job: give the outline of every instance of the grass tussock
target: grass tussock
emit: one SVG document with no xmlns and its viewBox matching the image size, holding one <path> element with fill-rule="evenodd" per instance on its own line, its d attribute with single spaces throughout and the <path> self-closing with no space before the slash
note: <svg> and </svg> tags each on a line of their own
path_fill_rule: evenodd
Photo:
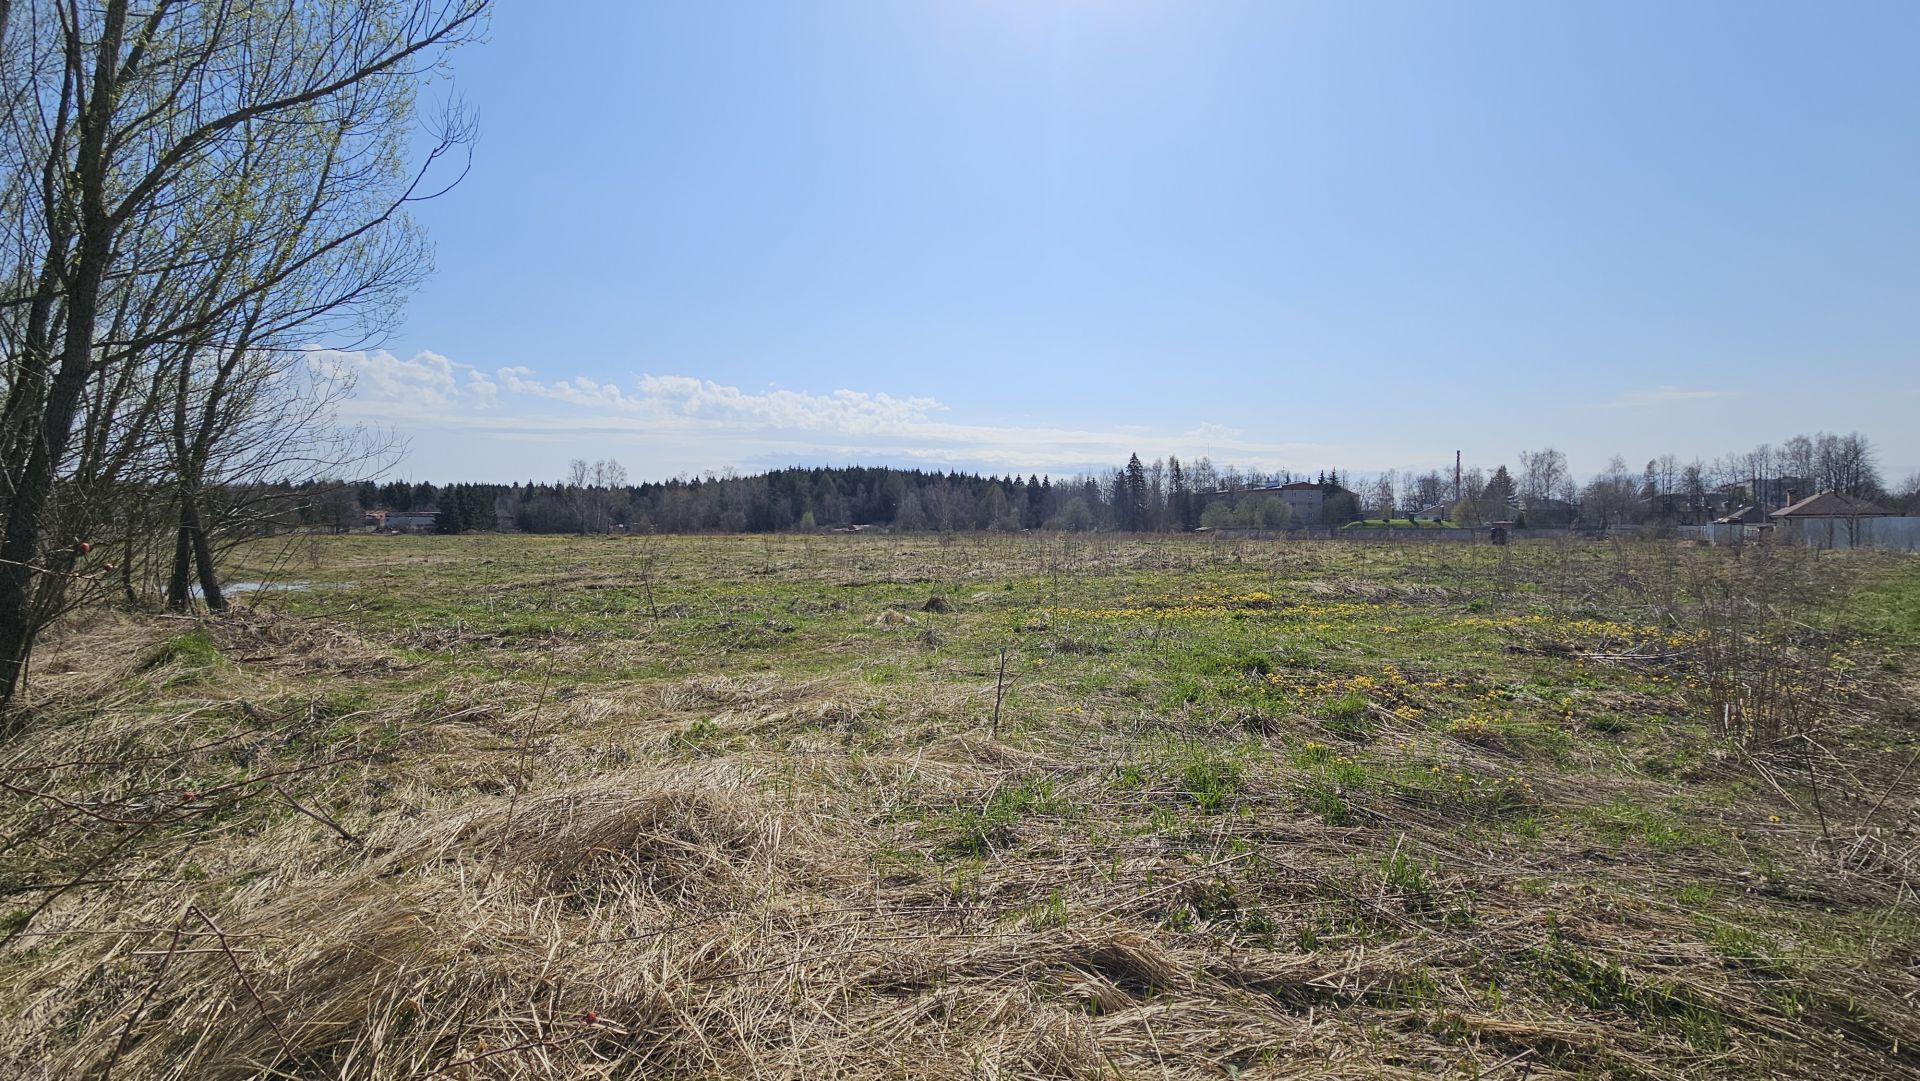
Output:
<svg viewBox="0 0 1920 1081">
<path fill-rule="evenodd" d="M 505 800 L 455 821 L 450 828 L 400 848 L 389 858 L 402 865 L 484 858 L 484 862 L 526 877 L 540 895 L 582 905 L 629 892 L 670 903 L 729 906 L 778 883 L 775 855 L 783 850 L 779 820 L 752 809 L 736 790 L 662 782 L 657 773 L 628 773 L 609 776 L 560 794 Z"/>
</svg>

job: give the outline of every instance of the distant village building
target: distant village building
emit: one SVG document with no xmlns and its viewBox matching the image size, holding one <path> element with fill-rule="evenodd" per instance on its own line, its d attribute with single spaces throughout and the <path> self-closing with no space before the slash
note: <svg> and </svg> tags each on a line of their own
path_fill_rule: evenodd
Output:
<svg viewBox="0 0 1920 1081">
<path fill-rule="evenodd" d="M 1571 501 L 1558 498 L 1545 497 L 1528 500 L 1524 506 L 1525 524 L 1531 528 L 1558 528 L 1570 525 L 1579 517 L 1579 506 Z"/>
<path fill-rule="evenodd" d="M 1774 530 L 1773 524 L 1769 522 L 1767 509 L 1753 504 L 1747 504 L 1724 514 L 1712 518 L 1708 526 L 1709 534 L 1719 544 L 1738 544 L 1767 541 Z"/>
<path fill-rule="evenodd" d="M 1759 478 L 1748 485 L 1749 495 L 1754 502 L 1770 508 L 1782 508 L 1811 493 L 1813 487 L 1805 478 L 1795 477 Z"/>
<path fill-rule="evenodd" d="M 1723 485 L 1716 491 L 1722 502 L 1722 516 L 1748 504 L 1769 511 L 1782 508 L 1812 493 L 1812 483 L 1805 478 L 1783 476 L 1781 477 L 1759 478 Z"/>
<path fill-rule="evenodd" d="M 1258 490 L 1275 493 L 1289 509 L 1292 526 L 1310 528 L 1342 524 L 1357 517 L 1358 501 L 1356 494 L 1340 486 L 1307 481 L 1300 481 Z"/>
<path fill-rule="evenodd" d="M 1809 496 L 1771 513 L 1770 517 L 1784 541 L 1834 546 L 1837 539 L 1844 538 L 1849 544 L 1854 543 L 1861 519 L 1892 517 L 1892 512 L 1868 501 L 1848 496 L 1829 490 Z"/>
<path fill-rule="evenodd" d="M 1214 491 L 1204 494 L 1207 499 L 1225 498 L 1236 499 L 1257 495 L 1277 496 L 1288 508 L 1290 513 L 1289 528 L 1313 528 L 1343 524 L 1358 518 L 1359 501 L 1356 494 L 1338 485 L 1306 481 L 1244 489 Z"/>
<path fill-rule="evenodd" d="M 1268 490 L 1276 492 L 1289 509 L 1292 524 L 1298 526 L 1318 526 L 1323 524 L 1326 496 L 1323 485 L 1302 481 L 1282 485 Z"/>
<path fill-rule="evenodd" d="M 429 510 L 392 511 L 382 510 L 373 510 L 365 513 L 363 521 L 366 526 L 376 531 L 403 532 L 429 532 L 436 529 L 438 521 L 438 512 Z"/>
</svg>

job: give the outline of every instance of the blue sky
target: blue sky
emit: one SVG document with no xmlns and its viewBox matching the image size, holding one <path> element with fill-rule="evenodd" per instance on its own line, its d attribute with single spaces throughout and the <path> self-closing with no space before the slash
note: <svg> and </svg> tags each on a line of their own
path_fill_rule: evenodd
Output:
<svg viewBox="0 0 1920 1081">
<path fill-rule="evenodd" d="M 437 245 L 436 270 L 382 349 L 325 358 L 360 377 L 350 416 L 395 424 L 412 440 L 401 474 L 434 480 L 558 477 L 571 457 L 617 457 L 637 476 L 844 462 L 1061 474 L 1169 452 L 1268 468 L 1368 470 L 1514 461 L 1519 449 L 1556 444 L 1585 475 L 1618 451 L 1636 466 L 1659 452 L 1705 457 L 1815 429 L 1863 431 L 1895 482 L 1920 460 L 1920 4 L 1118 2 L 505 3 L 496 12 L 489 42 L 456 55 L 454 86 L 479 112 L 482 133 L 467 181 L 418 213 Z"/>
</svg>

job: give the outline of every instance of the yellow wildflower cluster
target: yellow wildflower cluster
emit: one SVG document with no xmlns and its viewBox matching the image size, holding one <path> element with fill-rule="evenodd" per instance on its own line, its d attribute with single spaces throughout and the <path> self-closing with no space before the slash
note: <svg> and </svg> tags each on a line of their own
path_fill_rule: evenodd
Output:
<svg viewBox="0 0 1920 1081">
<path fill-rule="evenodd" d="M 1672 648 L 1680 648 L 1698 641 L 1701 636 L 1696 632 L 1675 632 L 1662 626 L 1592 618 L 1564 619 L 1545 614 L 1535 614 L 1492 617 L 1486 616 L 1459 616 L 1448 621 L 1452 626 L 1498 630 L 1529 630 L 1544 631 L 1570 637 L 1575 636 L 1591 638 L 1624 638 L 1663 643 Z"/>
<path fill-rule="evenodd" d="M 1346 677 L 1317 678 L 1310 675 L 1282 671 L 1271 673 L 1265 677 L 1269 684 L 1278 687 L 1291 687 L 1297 697 L 1305 697 L 1310 694 L 1329 695 L 1353 692 L 1364 694 L 1382 687 L 1383 683 L 1370 675 L 1362 674 Z"/>
<path fill-rule="evenodd" d="M 1352 766 L 1358 764 L 1358 759 L 1350 754 L 1338 752 L 1333 748 L 1319 741 L 1309 740 L 1303 744 L 1300 750 L 1294 757 L 1295 764 L 1307 768 L 1317 768 L 1347 766 Z"/>
<path fill-rule="evenodd" d="M 1550 621 L 1550 617 L 1540 614 L 1533 615 L 1492 617 L 1488 616 L 1462 616 L 1451 620 L 1452 624 L 1459 627 L 1468 627 L 1499 630 L 1509 630 L 1543 626 Z"/>
<path fill-rule="evenodd" d="M 1265 676 L 1266 683 L 1282 693 L 1290 691 L 1296 700 L 1357 694 L 1388 709 L 1403 720 L 1414 721 L 1423 716 L 1430 702 L 1421 697 L 1424 693 L 1467 689 L 1467 684 L 1442 678 L 1418 680 L 1407 677 L 1395 664 L 1382 665 L 1377 673 L 1360 673 L 1344 676 L 1337 676 L 1291 671 L 1276 671 Z"/>
<path fill-rule="evenodd" d="M 1450 720 L 1445 727 L 1448 734 L 1465 739 L 1482 738 L 1499 734 L 1505 724 L 1512 720 L 1512 713 L 1508 711 L 1497 714 L 1481 713 L 1473 713 Z"/>
<path fill-rule="evenodd" d="M 1469 738 L 1483 736 L 1493 733 L 1495 729 L 1486 718 L 1476 715 L 1471 715 L 1466 717 L 1456 718 L 1448 722 L 1447 731 L 1450 735 Z"/>
<path fill-rule="evenodd" d="M 1438 765 L 1428 767 L 1428 772 L 1443 783 L 1481 798 L 1491 797 L 1502 800 L 1526 800 L 1533 796 L 1533 789 L 1529 779 L 1521 775 L 1506 775 L 1496 778 L 1485 778 L 1459 770 L 1449 773 Z"/>
</svg>

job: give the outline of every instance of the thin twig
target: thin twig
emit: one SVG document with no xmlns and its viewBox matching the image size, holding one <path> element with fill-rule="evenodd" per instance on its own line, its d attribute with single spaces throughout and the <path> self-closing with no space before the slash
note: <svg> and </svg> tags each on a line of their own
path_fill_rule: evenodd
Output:
<svg viewBox="0 0 1920 1081">
<path fill-rule="evenodd" d="M 305 806 L 298 801 L 280 785 L 270 782 L 269 786 L 284 800 L 297 811 L 309 818 L 326 826 L 336 833 L 342 840 L 357 847 L 364 847 L 365 843 L 363 839 L 349 832 L 328 816 Z"/>
<path fill-rule="evenodd" d="M 1007 651 L 1004 647 L 999 650 L 999 664 L 996 685 L 996 696 L 991 723 L 991 732 L 998 739 L 1001 710 L 1004 698 L 1005 680 L 1007 657 Z"/>
<path fill-rule="evenodd" d="M 290 1063 L 297 1055 L 290 1040 L 280 1026 L 272 1011 L 228 943 L 225 933 L 210 917 L 196 906 L 190 905 L 188 911 L 204 923 L 215 935 L 223 952 L 226 956 L 242 984 L 259 1008 L 263 1017 L 281 1044 L 283 1052 Z"/>
<path fill-rule="evenodd" d="M 131 1044 L 140 1019 L 162 984 L 173 959 L 180 951 L 180 943 L 183 936 L 185 920 L 193 909 L 189 906 L 183 910 L 173 929 L 169 946 L 141 999 L 129 1016 L 106 1062 L 101 1068 L 100 1081 L 109 1081 L 113 1068 Z"/>
<path fill-rule="evenodd" d="M 1916 749 L 1895 779 L 1891 782 L 1870 811 L 1861 819 L 1860 827 L 1866 826 L 1878 812 L 1914 765 L 1916 760 L 1920 760 L 1920 747 Z"/>
</svg>

